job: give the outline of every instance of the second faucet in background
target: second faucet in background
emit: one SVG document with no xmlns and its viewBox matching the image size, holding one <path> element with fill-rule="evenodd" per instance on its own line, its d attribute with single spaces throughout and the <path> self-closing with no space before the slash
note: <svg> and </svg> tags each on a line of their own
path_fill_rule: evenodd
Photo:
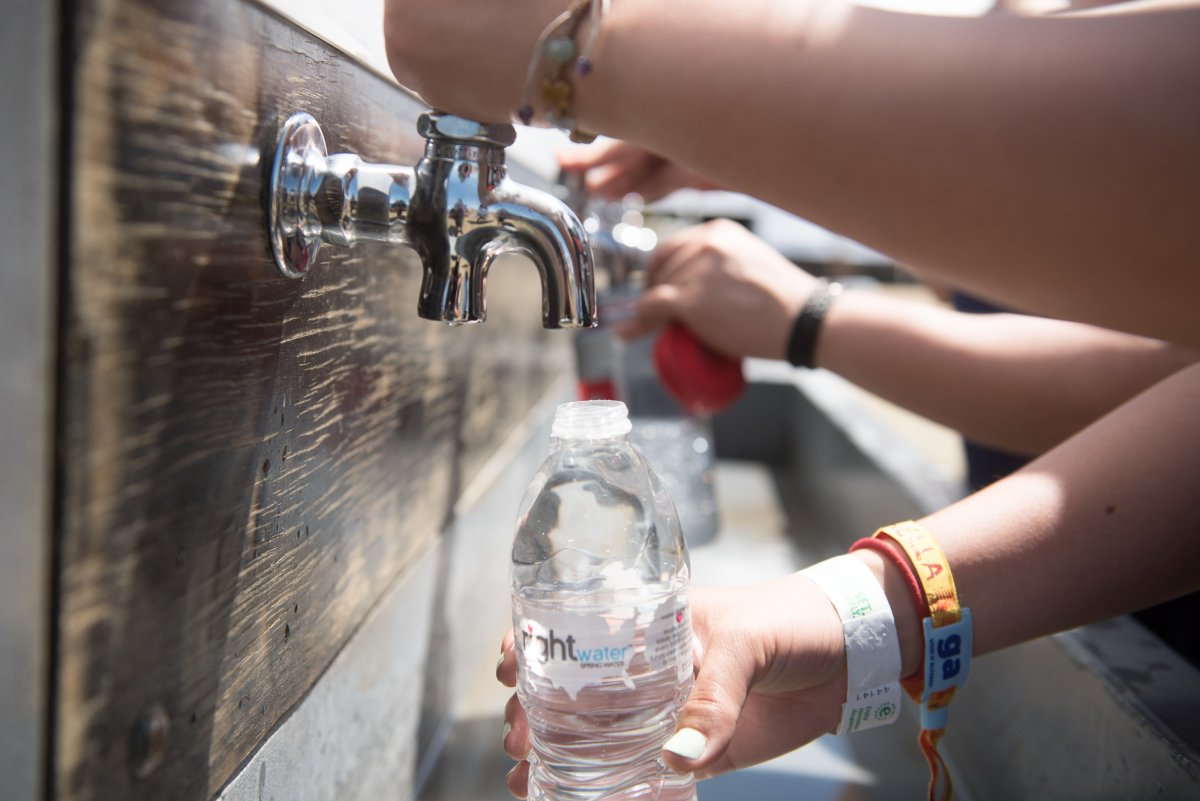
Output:
<svg viewBox="0 0 1200 801">
<path fill-rule="evenodd" d="M 711 415 L 686 411 L 666 387 L 656 369 L 654 355 L 656 336 L 625 342 L 613 333 L 616 324 L 630 317 L 645 283 L 645 266 L 657 242 L 657 233 L 645 223 L 639 198 L 631 196 L 622 204 L 587 199 L 582 189 L 582 173 L 564 173 L 560 180 L 565 201 L 583 221 L 591 244 L 596 268 L 598 327 L 575 332 L 575 351 L 579 400 L 619 399 L 627 405 L 632 425 L 630 440 L 643 452 L 676 504 L 685 540 L 692 546 L 711 541 L 719 530 L 719 514 L 713 482 L 715 455 Z"/>
</svg>

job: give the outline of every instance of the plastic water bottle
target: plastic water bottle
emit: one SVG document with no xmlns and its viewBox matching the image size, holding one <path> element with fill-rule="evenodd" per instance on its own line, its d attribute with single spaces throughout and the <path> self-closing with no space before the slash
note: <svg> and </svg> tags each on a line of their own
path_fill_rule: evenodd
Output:
<svg viewBox="0 0 1200 801">
<path fill-rule="evenodd" d="M 661 747 L 672 734 L 692 684 L 692 636 L 688 601 L 689 561 L 674 506 L 644 457 L 626 439 L 631 427 L 626 406 L 617 400 L 567 403 L 558 408 L 551 433 L 551 453 L 536 474 L 521 504 L 512 556 L 513 613 L 518 663 L 518 694 L 529 721 L 532 750 L 528 799 L 532 801 L 691 801 L 696 798 L 693 776 L 671 772 L 662 760 Z"/>
</svg>

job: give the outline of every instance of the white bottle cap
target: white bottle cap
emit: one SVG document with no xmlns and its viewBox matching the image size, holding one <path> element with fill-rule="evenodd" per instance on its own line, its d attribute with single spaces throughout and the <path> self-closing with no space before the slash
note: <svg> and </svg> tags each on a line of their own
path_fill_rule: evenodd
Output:
<svg viewBox="0 0 1200 801">
<path fill-rule="evenodd" d="M 557 408 L 552 428 L 551 436 L 555 438 L 578 440 L 602 440 L 627 435 L 632 429 L 627 408 L 623 402 L 611 400 L 596 400 L 564 403 Z"/>
</svg>

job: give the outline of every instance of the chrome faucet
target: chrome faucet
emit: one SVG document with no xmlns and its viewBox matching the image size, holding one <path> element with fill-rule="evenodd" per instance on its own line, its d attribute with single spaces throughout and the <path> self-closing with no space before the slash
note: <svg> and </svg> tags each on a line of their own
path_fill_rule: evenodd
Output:
<svg viewBox="0 0 1200 801">
<path fill-rule="evenodd" d="M 516 140 L 512 125 L 480 123 L 432 111 L 419 117 L 418 132 L 427 140 L 424 155 L 415 167 L 367 163 L 352 153 L 328 155 L 321 129 L 311 115 L 295 113 L 281 130 L 271 177 L 269 219 L 272 249 L 278 268 L 288 277 L 300 277 L 309 269 L 322 242 L 348 247 L 362 240 L 391 242 L 414 248 L 423 263 L 423 277 L 417 315 L 454 325 L 485 320 L 485 282 L 490 267 L 500 255 L 516 252 L 531 259 L 541 274 L 544 328 L 585 328 L 594 326 L 596 301 L 592 257 L 585 230 L 573 212 L 553 195 L 511 181 L 505 162 L 505 148 Z"/>
</svg>

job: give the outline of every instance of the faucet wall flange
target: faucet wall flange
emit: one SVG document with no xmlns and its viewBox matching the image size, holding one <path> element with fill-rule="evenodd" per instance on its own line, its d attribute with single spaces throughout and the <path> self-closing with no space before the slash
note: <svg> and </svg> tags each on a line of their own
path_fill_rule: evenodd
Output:
<svg viewBox="0 0 1200 801">
<path fill-rule="evenodd" d="M 308 230 L 302 211 L 311 188 L 308 184 L 314 170 L 329 155 L 321 127 L 311 115 L 301 112 L 292 115 L 285 123 L 279 134 L 269 185 L 269 228 L 272 251 L 277 266 L 283 275 L 290 278 L 298 278 L 304 275 L 313 262 L 321 244 L 319 235 Z"/>
</svg>

